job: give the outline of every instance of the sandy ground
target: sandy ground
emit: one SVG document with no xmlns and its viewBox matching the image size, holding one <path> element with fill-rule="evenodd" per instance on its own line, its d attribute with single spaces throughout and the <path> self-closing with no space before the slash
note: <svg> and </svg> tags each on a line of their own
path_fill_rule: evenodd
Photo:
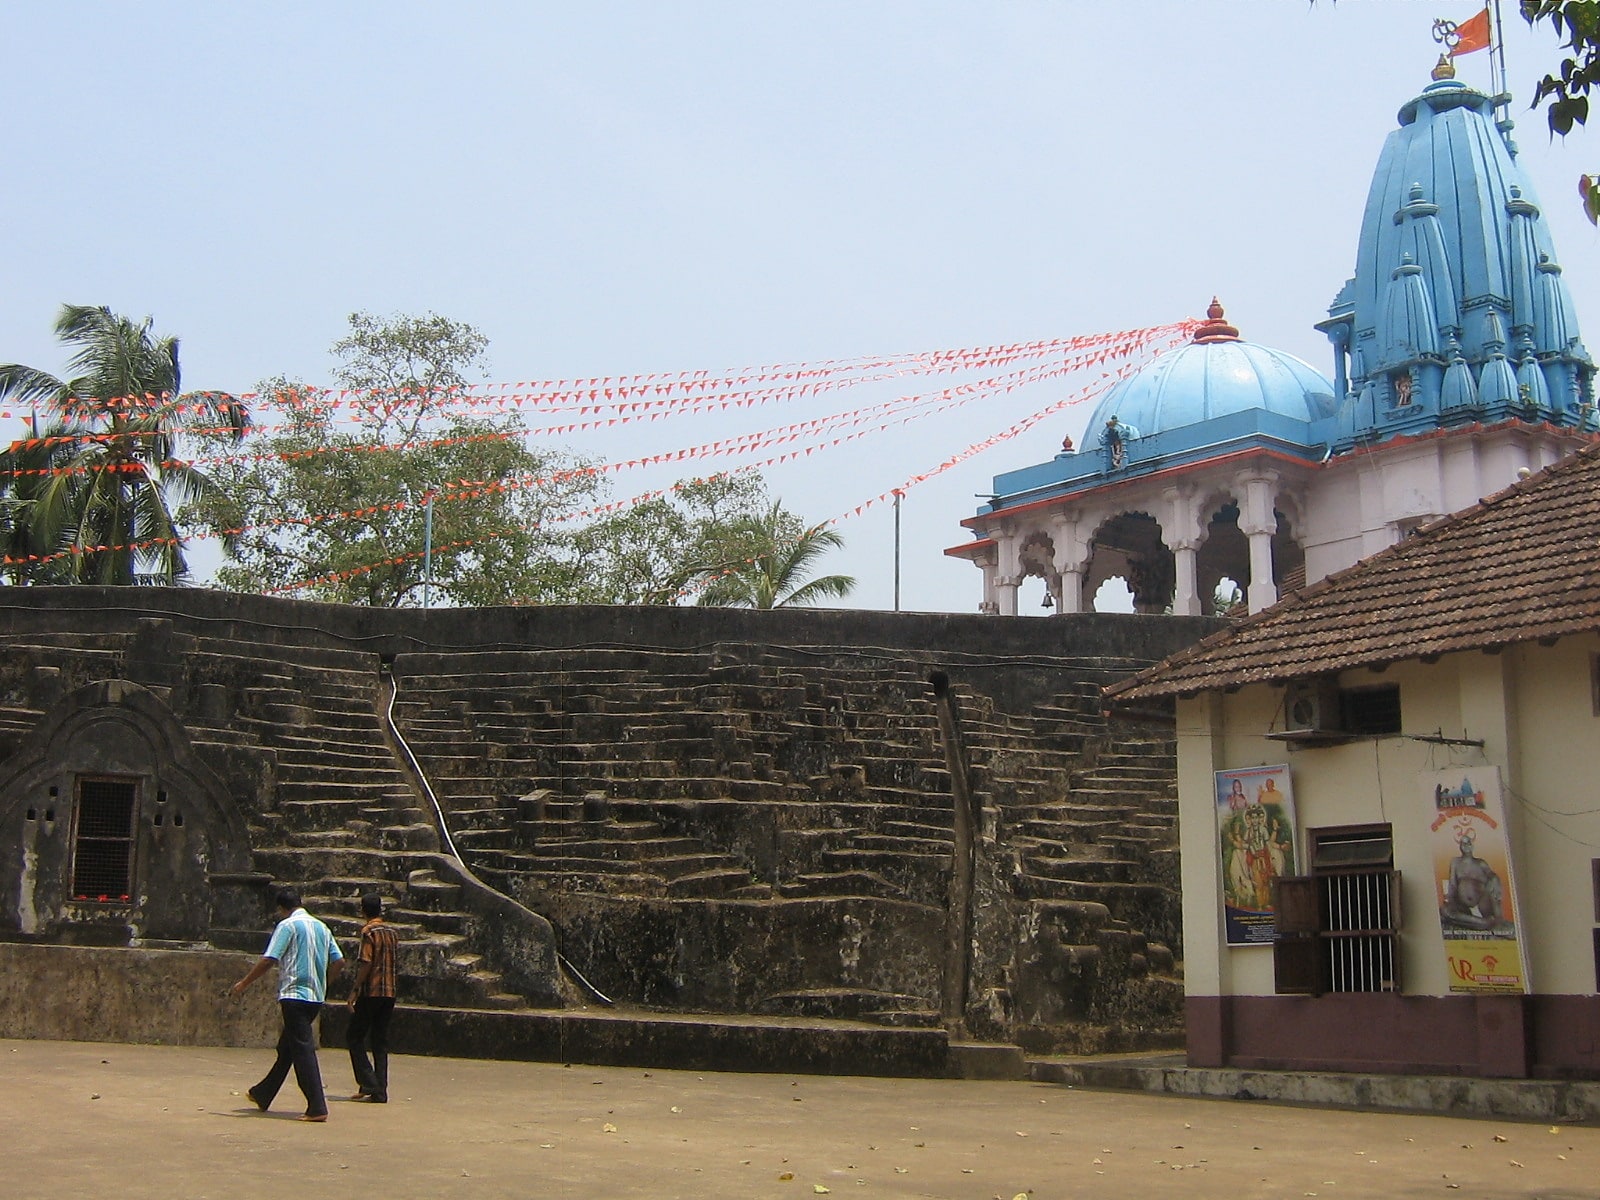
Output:
<svg viewBox="0 0 1600 1200">
<path fill-rule="evenodd" d="M 1343 1112 L 1078 1090 L 1055 1085 L 651 1071 L 396 1056 L 388 1106 L 352 1103 L 348 1058 L 336 1048 L 321 1052 L 332 1117 L 324 1126 L 295 1122 L 303 1102 L 291 1078 L 272 1113 L 259 1114 L 243 1095 L 271 1059 L 267 1051 L 0 1040 L 0 1196 L 7 1200 L 382 1197 L 696 1198 L 919 1197 L 1050 1200 L 1056 1198 L 1476 1197 L 1600 1198 L 1600 1129 L 1425 1116 Z"/>
</svg>

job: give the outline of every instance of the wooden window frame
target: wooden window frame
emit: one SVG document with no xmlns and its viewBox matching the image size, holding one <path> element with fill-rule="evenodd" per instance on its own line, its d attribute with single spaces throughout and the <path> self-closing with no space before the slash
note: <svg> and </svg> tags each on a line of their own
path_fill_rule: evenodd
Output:
<svg viewBox="0 0 1600 1200">
<path fill-rule="evenodd" d="M 1318 996 L 1334 992 L 1399 993 L 1403 989 L 1400 932 L 1403 923 L 1400 872 L 1394 869 L 1392 825 L 1383 824 L 1322 827 L 1306 830 L 1311 874 L 1280 878 L 1274 882 L 1274 985 L 1276 994 Z M 1387 843 L 1386 853 L 1369 861 L 1342 860 L 1319 853 L 1323 848 L 1356 841 L 1364 835 Z"/>
</svg>

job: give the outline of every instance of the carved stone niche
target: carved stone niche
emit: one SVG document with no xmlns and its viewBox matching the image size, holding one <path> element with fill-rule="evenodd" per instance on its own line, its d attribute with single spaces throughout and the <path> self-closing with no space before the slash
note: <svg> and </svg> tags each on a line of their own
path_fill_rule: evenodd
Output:
<svg viewBox="0 0 1600 1200">
<path fill-rule="evenodd" d="M 213 924 L 260 924 L 262 885 L 251 872 L 247 823 L 217 774 L 197 758 L 188 735 L 166 704 L 144 686 L 115 679 L 74 690 L 46 712 L 17 753 L 0 765 L 0 937 L 77 943 L 198 942 L 209 940 Z"/>
</svg>

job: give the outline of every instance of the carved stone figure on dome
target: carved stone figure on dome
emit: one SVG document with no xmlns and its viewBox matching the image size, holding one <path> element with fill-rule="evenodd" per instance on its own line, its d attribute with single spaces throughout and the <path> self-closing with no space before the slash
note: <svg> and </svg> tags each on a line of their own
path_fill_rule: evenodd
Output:
<svg viewBox="0 0 1600 1200">
<path fill-rule="evenodd" d="M 1138 430 L 1130 425 L 1120 422 L 1117 416 L 1113 413 L 1106 422 L 1104 436 L 1104 444 L 1108 452 L 1111 468 L 1120 468 L 1127 463 L 1127 442 L 1140 436 Z"/>
</svg>

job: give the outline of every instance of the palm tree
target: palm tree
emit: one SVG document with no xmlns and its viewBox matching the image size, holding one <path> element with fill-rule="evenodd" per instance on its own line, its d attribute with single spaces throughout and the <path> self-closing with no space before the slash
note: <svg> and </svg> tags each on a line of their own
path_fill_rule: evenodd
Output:
<svg viewBox="0 0 1600 1200">
<path fill-rule="evenodd" d="M 709 606 L 768 608 L 810 605 L 827 598 L 842 598 L 855 587 L 855 578 L 841 574 L 806 579 L 818 559 L 829 551 L 843 547 L 843 538 L 836 531 L 821 525 L 806 527 L 796 515 L 784 511 L 777 501 L 768 510 L 733 524 L 723 565 L 704 569 L 701 577 L 709 580 L 697 603 Z"/>
<path fill-rule="evenodd" d="M 7 572 L 15 579 L 36 582 L 171 585 L 185 580 L 187 568 L 175 517 L 189 505 L 212 513 L 226 510 L 226 497 L 205 473 L 173 459 L 184 428 L 224 429 L 237 440 L 250 424 L 243 406 L 231 396 L 210 393 L 181 396 L 177 338 L 152 338 L 150 318 L 138 324 L 103 307 L 64 305 L 54 327 L 57 339 L 74 348 L 66 381 L 21 364 L 0 365 L 0 400 L 32 408 L 32 437 L 15 443 L 0 456 L 0 532 L 11 560 Z M 42 433 L 37 418 L 42 407 L 50 421 Z"/>
</svg>

